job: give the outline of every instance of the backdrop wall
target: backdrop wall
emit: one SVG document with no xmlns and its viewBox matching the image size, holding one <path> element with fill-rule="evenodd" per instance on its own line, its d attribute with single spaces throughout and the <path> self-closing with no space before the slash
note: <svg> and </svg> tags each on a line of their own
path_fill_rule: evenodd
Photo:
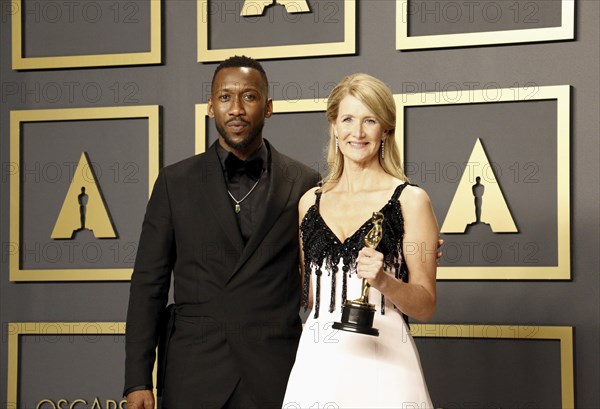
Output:
<svg viewBox="0 0 600 409">
<path fill-rule="evenodd" d="M 474 170 L 496 181 L 519 232 L 468 231 L 442 234 L 447 243 L 440 269 L 437 312 L 429 326 L 413 326 L 430 392 L 437 407 L 598 408 L 600 375 L 599 183 L 600 3 L 594 0 L 576 0 L 569 15 L 570 0 L 391 1 L 308 1 L 310 13 L 292 14 L 279 4 L 268 8 L 262 16 L 240 17 L 243 1 L 146 0 L 76 1 L 2 0 L 0 39 L 1 108 L 0 112 L 1 210 L 0 319 L 3 327 L 0 354 L 0 406 L 8 408 L 119 408 L 123 376 L 124 328 L 130 275 L 148 194 L 158 169 L 202 151 L 217 138 L 213 123 L 203 116 L 216 62 L 239 52 L 259 57 L 268 75 L 276 113 L 267 123 L 264 134 L 278 149 L 325 173 L 323 153 L 327 132 L 323 101 L 336 82 L 349 73 L 366 72 L 381 79 L 393 90 L 403 122 L 397 126 L 407 173 L 412 181 L 428 190 L 441 228 L 465 172 L 470 172 L 469 158 L 479 137 L 492 171 L 481 166 Z M 85 230 L 70 238 L 51 238 L 72 182 L 77 173 L 100 190 L 97 196 L 88 188 L 89 203 L 103 203 L 117 236 L 100 238 Z M 78 229 L 77 215 L 68 222 Z"/>
</svg>

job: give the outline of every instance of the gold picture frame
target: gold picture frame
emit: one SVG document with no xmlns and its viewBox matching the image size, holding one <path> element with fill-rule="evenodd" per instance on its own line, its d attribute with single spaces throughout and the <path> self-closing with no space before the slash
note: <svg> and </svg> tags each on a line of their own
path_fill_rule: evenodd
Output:
<svg viewBox="0 0 600 409">
<path fill-rule="evenodd" d="M 10 112 L 10 161 L 19 171 L 10 173 L 10 221 L 9 234 L 11 243 L 16 243 L 19 250 L 9 252 L 9 281 L 126 281 L 131 279 L 132 268 L 64 269 L 21 269 L 21 259 L 21 224 L 21 124 L 28 122 L 75 121 L 84 120 L 119 119 L 148 118 L 148 195 L 150 195 L 159 170 L 159 106 L 154 104 L 149 106 L 134 106 L 112 107 L 56 109 L 30 110 L 19 110 Z"/>
<path fill-rule="evenodd" d="M 7 408 L 18 408 L 19 379 L 20 337 L 24 335 L 54 336 L 75 335 L 102 335 L 125 336 L 126 322 L 12 322 L 7 324 L 8 351 Z M 152 376 L 155 386 L 156 382 L 157 367 L 155 362 Z M 154 391 L 156 400 L 156 388 Z"/>
<path fill-rule="evenodd" d="M 49 69 L 62 68 L 117 66 L 152 64 L 158 64 L 162 63 L 161 14 L 161 0 L 150 0 L 150 51 L 140 52 L 105 54 L 98 54 L 63 56 L 35 57 L 24 57 L 23 52 L 23 6 L 22 0 L 14 0 L 14 12 L 12 16 L 12 70 L 21 70 Z"/>
<path fill-rule="evenodd" d="M 561 25 L 557 27 L 551 27 L 480 32 L 414 36 L 409 36 L 408 32 L 409 26 L 409 0 L 396 0 L 396 50 L 408 50 L 438 48 L 463 47 L 500 44 L 515 44 L 533 42 L 567 40 L 574 40 L 575 0 L 561 0 Z"/>
<path fill-rule="evenodd" d="M 404 156 L 405 130 L 405 109 L 409 107 L 440 105 L 497 103 L 506 102 L 551 100 L 557 100 L 557 122 L 556 126 L 557 138 L 557 184 L 556 188 L 557 202 L 557 258 L 558 262 L 556 266 L 438 266 L 437 271 L 437 278 L 441 280 L 567 280 L 571 279 L 570 239 L 570 86 L 566 85 L 536 87 L 534 94 L 530 89 L 524 88 L 488 89 L 400 94 L 394 96 L 397 108 L 397 141 L 403 163 L 406 163 Z M 494 91 L 495 98 L 489 98 L 489 91 Z"/>
<path fill-rule="evenodd" d="M 573 327 L 567 326 L 541 326 L 483 325 L 445 324 L 411 324 L 410 332 L 413 337 L 432 338 L 482 339 L 540 340 L 558 340 L 560 344 L 561 391 L 562 409 L 574 408 L 574 390 Z"/>
<path fill-rule="evenodd" d="M 267 59 L 324 56 L 354 54 L 356 50 L 356 0 L 344 0 L 344 39 L 340 42 L 330 42 L 306 44 L 296 44 L 276 46 L 265 46 L 219 49 L 210 49 L 208 43 L 209 30 L 208 17 L 208 0 L 197 0 L 197 39 L 198 49 L 197 62 L 212 62 L 223 61 L 234 54 L 245 55 L 257 59 Z"/>
</svg>

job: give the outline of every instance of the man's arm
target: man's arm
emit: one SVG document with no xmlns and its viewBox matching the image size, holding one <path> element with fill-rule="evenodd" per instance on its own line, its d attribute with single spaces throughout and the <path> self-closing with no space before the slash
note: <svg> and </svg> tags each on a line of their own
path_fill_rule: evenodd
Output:
<svg viewBox="0 0 600 409">
<path fill-rule="evenodd" d="M 127 316 L 126 339 L 125 392 L 140 386 L 152 385 L 152 372 L 156 358 L 155 353 L 160 329 L 159 324 L 161 315 L 166 305 L 170 283 L 171 273 L 176 257 L 174 236 L 168 188 L 165 173 L 161 172 L 158 177 L 146 210 L 138 250 L 131 282 L 129 304 Z"/>
</svg>

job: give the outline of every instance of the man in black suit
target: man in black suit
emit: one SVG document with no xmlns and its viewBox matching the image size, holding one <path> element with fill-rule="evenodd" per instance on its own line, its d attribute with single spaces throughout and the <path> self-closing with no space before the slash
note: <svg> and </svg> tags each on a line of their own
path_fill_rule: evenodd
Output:
<svg viewBox="0 0 600 409">
<path fill-rule="evenodd" d="M 154 409 L 152 373 L 159 334 L 163 332 L 166 347 L 160 342 L 164 358 L 158 381 L 164 409 L 243 408 L 281 407 L 288 377 L 294 361 L 301 325 L 298 314 L 300 293 L 297 205 L 300 197 L 318 181 L 318 173 L 280 153 L 261 136 L 264 120 L 272 115 L 272 102 L 268 97 L 268 84 L 265 72 L 259 63 L 247 57 L 232 57 L 218 66 L 213 77 L 211 96 L 208 102 L 209 116 L 213 117 L 220 137 L 206 152 L 162 169 L 158 177 L 146 211 L 131 286 L 127 319 L 125 391 L 128 409 Z M 172 273 L 174 278 L 175 308 L 167 326 L 159 322 L 164 314 Z"/>
</svg>

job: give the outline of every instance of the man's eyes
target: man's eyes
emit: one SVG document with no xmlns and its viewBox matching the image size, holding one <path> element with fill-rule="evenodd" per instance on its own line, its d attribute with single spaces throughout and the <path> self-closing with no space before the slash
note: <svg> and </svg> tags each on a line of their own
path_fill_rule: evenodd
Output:
<svg viewBox="0 0 600 409">
<path fill-rule="evenodd" d="M 243 94 L 242 97 L 244 100 L 249 101 L 254 101 L 258 99 L 258 96 L 254 94 Z M 223 94 L 218 97 L 220 101 L 224 101 L 222 102 L 228 101 L 231 99 L 231 95 L 227 94 Z"/>
</svg>

